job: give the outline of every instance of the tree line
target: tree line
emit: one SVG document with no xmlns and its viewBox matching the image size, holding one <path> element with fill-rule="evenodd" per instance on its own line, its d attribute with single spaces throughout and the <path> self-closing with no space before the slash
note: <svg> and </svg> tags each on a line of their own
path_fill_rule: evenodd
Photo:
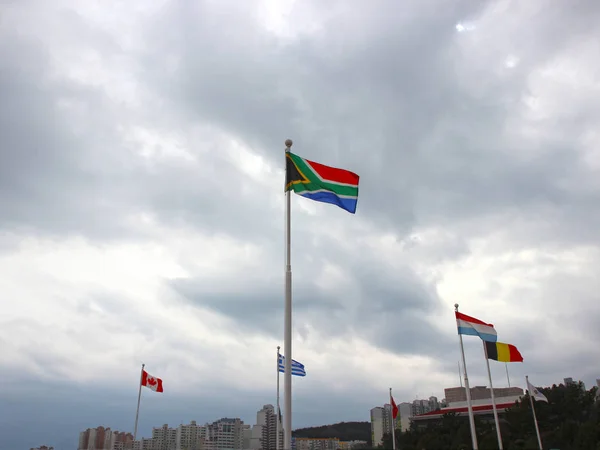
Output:
<svg viewBox="0 0 600 450">
<path fill-rule="evenodd" d="M 600 403 L 596 387 L 586 390 L 582 383 L 566 385 L 561 384 L 539 390 L 549 399 L 549 403 L 535 402 L 536 412 L 544 449 L 577 450 L 600 450 Z M 397 450 L 471 450 L 471 440 L 468 418 L 446 413 L 440 420 L 432 421 L 424 430 L 413 425 L 408 432 L 396 432 Z M 501 431 L 505 450 L 538 450 L 538 445 L 529 398 L 526 394 L 501 416 Z M 372 447 L 370 422 L 343 422 L 337 424 L 294 430 L 293 435 L 297 437 L 324 438 L 337 438 L 341 441 L 363 440 L 368 442 L 368 448 Z M 475 416 L 478 441 L 480 450 L 494 450 L 498 448 L 494 420 L 484 420 Z M 378 449 L 393 449 L 391 435 L 387 433 Z"/>
<path fill-rule="evenodd" d="M 342 422 L 339 423 L 317 427 L 312 427 L 293 430 L 292 434 L 294 437 L 311 438 L 336 438 L 342 441 L 352 441 L 356 440 L 363 441 L 367 441 L 370 448 L 371 444 L 371 428 L 369 422 Z"/>
<path fill-rule="evenodd" d="M 540 390 L 550 402 L 535 402 L 536 414 L 544 449 L 577 450 L 600 450 L 600 403 L 597 396 L 597 387 L 587 390 L 581 383 L 566 386 L 562 384 Z M 466 450 L 472 448 L 468 417 L 461 417 L 454 414 L 446 414 L 440 420 L 434 421 L 424 429 L 420 429 L 413 425 L 409 431 L 396 433 L 397 450 Z M 505 450 L 535 450 L 539 449 L 529 397 L 525 395 L 501 416 L 501 433 Z M 475 415 L 477 435 L 480 450 L 494 450 L 498 448 L 494 420 L 483 420 Z M 378 448 L 393 449 L 391 434 L 385 434 L 383 444 Z"/>
</svg>

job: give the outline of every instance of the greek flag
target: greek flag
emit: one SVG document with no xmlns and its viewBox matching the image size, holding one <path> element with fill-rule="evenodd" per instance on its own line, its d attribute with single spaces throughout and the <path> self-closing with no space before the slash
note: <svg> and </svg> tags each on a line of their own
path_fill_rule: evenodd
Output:
<svg viewBox="0 0 600 450">
<path fill-rule="evenodd" d="M 292 375 L 299 376 L 303 377 L 306 376 L 306 373 L 304 365 L 292 359 L 292 363 L 291 365 L 292 371 Z M 279 355 L 279 372 L 285 373 L 285 364 L 284 357 L 283 355 Z"/>
</svg>

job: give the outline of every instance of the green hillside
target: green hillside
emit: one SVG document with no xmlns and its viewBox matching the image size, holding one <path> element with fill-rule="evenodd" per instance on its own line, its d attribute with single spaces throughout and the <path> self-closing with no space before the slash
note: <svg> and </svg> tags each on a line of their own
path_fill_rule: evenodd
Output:
<svg viewBox="0 0 600 450">
<path fill-rule="evenodd" d="M 369 422 L 342 422 L 336 424 L 298 429 L 293 431 L 292 433 L 294 437 L 321 438 L 337 438 L 342 441 L 360 440 L 365 441 L 370 445 L 371 443 L 371 430 Z"/>
</svg>

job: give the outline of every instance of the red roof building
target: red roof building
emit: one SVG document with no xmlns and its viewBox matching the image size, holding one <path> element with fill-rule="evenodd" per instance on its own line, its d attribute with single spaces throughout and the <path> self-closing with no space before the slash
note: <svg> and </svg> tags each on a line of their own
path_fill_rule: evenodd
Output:
<svg viewBox="0 0 600 450">
<path fill-rule="evenodd" d="M 427 427 L 432 423 L 442 419 L 445 414 L 455 414 L 461 417 L 468 417 L 468 407 L 463 405 L 456 407 L 449 407 L 415 416 L 411 418 L 412 423 L 419 428 Z M 485 420 L 493 420 L 493 408 L 491 404 L 473 405 L 473 412 L 475 416 L 479 416 Z M 514 406 L 515 401 L 507 402 L 505 398 L 504 401 L 496 404 L 497 411 L 500 418 L 510 407 Z"/>
</svg>

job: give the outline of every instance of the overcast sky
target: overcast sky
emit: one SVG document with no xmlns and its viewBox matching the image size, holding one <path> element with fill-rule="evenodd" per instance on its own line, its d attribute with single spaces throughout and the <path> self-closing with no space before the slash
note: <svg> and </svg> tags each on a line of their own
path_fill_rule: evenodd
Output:
<svg viewBox="0 0 600 450">
<path fill-rule="evenodd" d="M 600 312 L 598 266 L 600 262 L 600 68 L 599 2 L 591 1 L 309 0 L 125 0 L 121 1 L 0 0 L 0 364 L 0 449 L 19 449 L 48 444 L 59 450 L 75 448 L 80 430 L 101 425 L 132 432 L 141 364 L 164 381 L 164 394 L 143 391 L 140 415 L 140 435 L 149 437 L 153 426 L 238 417 L 253 425 L 257 409 L 275 401 L 276 345 L 283 345 L 284 140 L 294 139 L 293 150 L 303 157 L 356 172 L 361 176 L 357 214 L 298 197 L 293 197 L 294 358 L 306 365 L 308 377 L 294 380 L 294 428 L 369 418 L 369 408 L 385 403 L 391 386 L 397 402 L 442 395 L 445 387 L 458 386 L 459 349 L 453 305 L 459 302 L 461 311 L 494 324 L 502 341 L 518 346 L 526 362 L 509 366 L 513 385 L 523 386 L 526 373 L 536 385 L 550 385 L 570 376 L 592 385 L 599 375 Z M 488 384 L 482 347 L 477 338 L 464 339 L 471 385 Z M 507 385 L 504 364 L 491 362 L 496 387 Z"/>
</svg>

